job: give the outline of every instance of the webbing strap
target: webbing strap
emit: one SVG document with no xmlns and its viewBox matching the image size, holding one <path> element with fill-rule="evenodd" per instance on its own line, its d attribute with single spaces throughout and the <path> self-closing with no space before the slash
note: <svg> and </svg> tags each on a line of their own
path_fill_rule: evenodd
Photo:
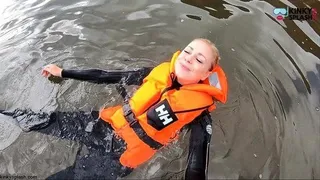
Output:
<svg viewBox="0 0 320 180">
<path fill-rule="evenodd" d="M 137 135 L 144 143 L 148 145 L 153 149 L 159 149 L 164 146 L 160 143 L 156 141 L 149 136 L 148 135 L 137 120 L 134 113 L 133 113 L 129 103 L 125 103 L 123 106 L 123 110 L 124 116 L 127 121 L 129 124 L 129 125 L 134 131 Z"/>
</svg>

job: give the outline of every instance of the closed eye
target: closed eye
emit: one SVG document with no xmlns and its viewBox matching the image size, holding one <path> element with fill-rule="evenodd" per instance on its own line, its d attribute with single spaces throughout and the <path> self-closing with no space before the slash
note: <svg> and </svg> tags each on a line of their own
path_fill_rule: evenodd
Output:
<svg viewBox="0 0 320 180">
<path fill-rule="evenodd" d="M 186 50 L 184 50 L 185 53 L 190 54 L 190 52 Z"/>
<path fill-rule="evenodd" d="M 200 63 L 203 64 L 203 62 L 197 58 L 196 60 Z"/>
</svg>

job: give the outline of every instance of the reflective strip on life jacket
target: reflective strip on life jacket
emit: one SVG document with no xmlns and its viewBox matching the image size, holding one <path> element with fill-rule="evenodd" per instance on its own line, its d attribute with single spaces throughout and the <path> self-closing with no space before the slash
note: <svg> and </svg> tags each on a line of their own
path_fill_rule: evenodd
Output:
<svg viewBox="0 0 320 180">
<path fill-rule="evenodd" d="M 210 85 L 211 85 L 221 90 L 221 85 L 218 77 L 218 73 L 216 72 L 213 73 L 208 77 Z"/>
</svg>

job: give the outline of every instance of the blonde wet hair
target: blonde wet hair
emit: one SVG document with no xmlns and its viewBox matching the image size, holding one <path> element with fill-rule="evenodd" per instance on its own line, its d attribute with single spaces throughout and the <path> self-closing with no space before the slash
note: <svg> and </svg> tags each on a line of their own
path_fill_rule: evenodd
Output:
<svg viewBox="0 0 320 180">
<path fill-rule="evenodd" d="M 204 38 L 197 38 L 193 40 L 199 40 L 204 42 L 208 44 L 208 46 L 209 44 L 211 48 L 215 55 L 215 58 L 213 63 L 209 70 L 210 71 L 212 71 L 215 65 L 219 64 L 219 63 L 221 59 L 219 51 L 214 43 L 208 39 Z"/>
</svg>

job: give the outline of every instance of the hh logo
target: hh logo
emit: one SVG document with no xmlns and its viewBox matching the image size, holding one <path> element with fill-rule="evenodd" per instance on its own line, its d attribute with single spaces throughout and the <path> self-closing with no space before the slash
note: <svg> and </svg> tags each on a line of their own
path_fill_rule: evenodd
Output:
<svg viewBox="0 0 320 180">
<path fill-rule="evenodd" d="M 172 116 L 171 118 L 169 113 L 166 109 L 165 111 L 165 105 L 163 104 L 154 110 L 157 112 L 158 112 L 158 118 L 162 121 L 163 125 L 167 125 L 169 123 L 173 121 L 173 120 Z"/>
<path fill-rule="evenodd" d="M 160 130 L 169 125 L 177 120 L 177 118 L 173 111 L 172 110 L 167 100 L 166 99 L 164 100 L 155 106 L 151 108 L 147 111 L 148 124 L 152 125 L 155 129 Z"/>
</svg>

